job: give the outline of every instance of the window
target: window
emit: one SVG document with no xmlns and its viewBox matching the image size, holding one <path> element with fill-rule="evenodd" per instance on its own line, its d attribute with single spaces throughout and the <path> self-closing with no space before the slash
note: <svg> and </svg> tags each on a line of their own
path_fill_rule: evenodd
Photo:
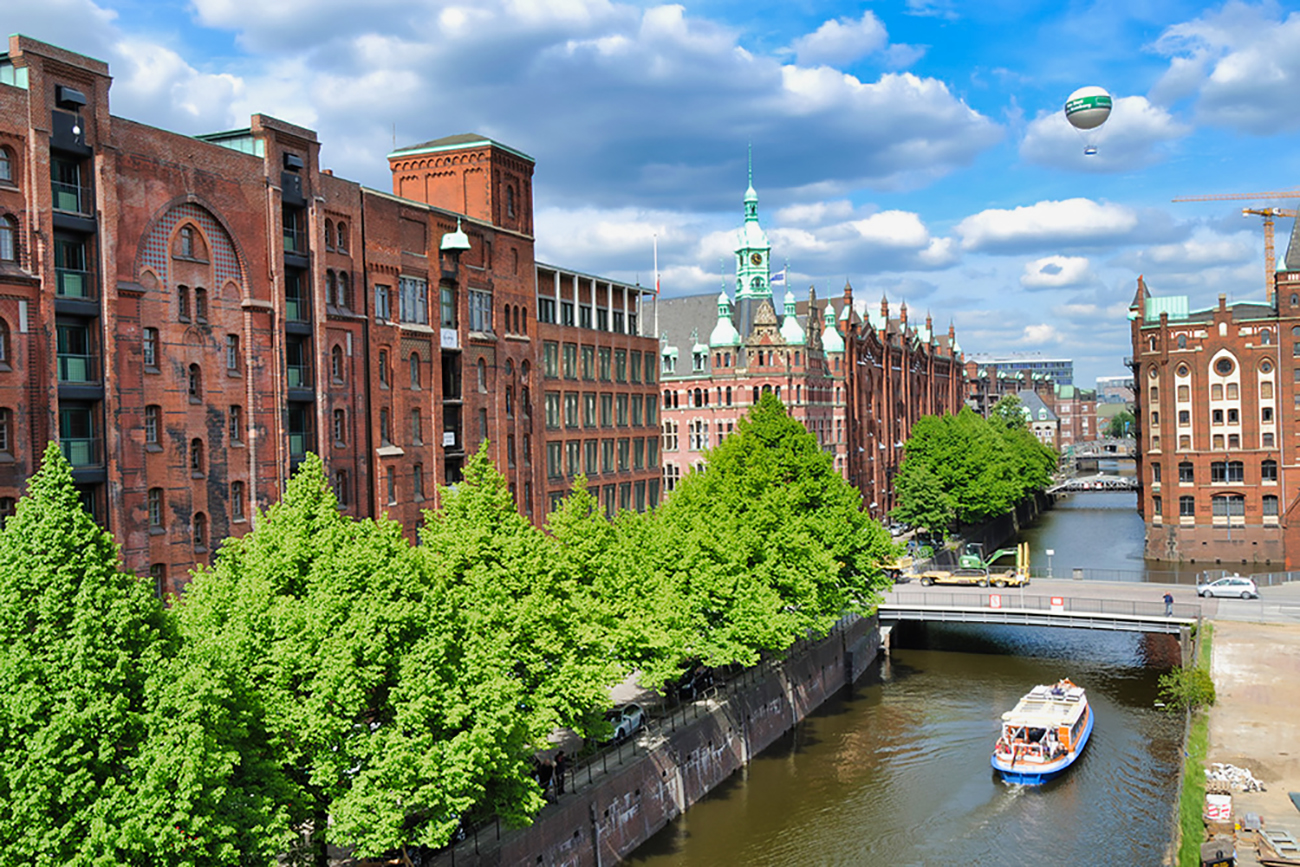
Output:
<svg viewBox="0 0 1300 867">
<path fill-rule="evenodd" d="M 396 468 L 390 465 L 386 470 L 387 504 L 392 505 L 397 504 L 396 485 Z"/>
<path fill-rule="evenodd" d="M 506 206 L 507 216 L 511 217 L 515 217 L 515 191 L 513 185 L 507 185 L 506 190 Z"/>
<path fill-rule="evenodd" d="M 1279 498 L 1275 495 L 1264 495 L 1261 500 L 1262 510 L 1262 515 L 1266 518 L 1276 518 L 1279 514 Z"/>
<path fill-rule="evenodd" d="M 243 439 L 243 426 L 242 407 L 238 405 L 231 405 L 228 417 L 228 435 L 229 441 L 233 444 L 241 443 Z"/>
<path fill-rule="evenodd" d="M 645 412 L 645 424 L 648 426 L 653 426 L 657 424 L 657 412 L 658 408 L 656 398 L 652 395 L 646 395 L 644 400 Z"/>
<path fill-rule="evenodd" d="M 230 483 L 230 490 L 229 494 L 231 517 L 233 521 L 242 521 L 245 517 L 245 496 L 244 491 L 245 487 L 243 481 L 234 481 Z"/>
<path fill-rule="evenodd" d="M 676 485 L 680 478 L 680 470 L 675 464 L 668 464 L 664 466 L 664 478 L 665 490 L 670 492 L 675 489 Z"/>
<path fill-rule="evenodd" d="M 164 505 L 162 488 L 150 488 L 147 493 L 148 524 L 151 531 L 161 531 L 163 527 Z"/>
<path fill-rule="evenodd" d="M 504 391 L 504 410 L 507 418 L 513 418 L 514 414 L 513 395 L 513 389 L 511 386 L 507 386 Z"/>
<path fill-rule="evenodd" d="M 1270 381 L 1264 381 L 1260 383 L 1261 394 L 1260 395 L 1262 399 L 1273 399 L 1273 383 Z"/>
<path fill-rule="evenodd" d="M 144 427 L 145 441 L 146 445 L 158 446 L 159 442 L 159 438 L 161 409 L 159 405 L 146 405 L 144 413 Z"/>
<path fill-rule="evenodd" d="M 630 440 L 627 438 L 621 438 L 617 440 L 618 462 L 618 471 L 623 472 L 628 471 L 630 464 Z"/>
<path fill-rule="evenodd" d="M 334 409 L 332 413 L 332 434 L 334 445 L 340 447 L 346 445 L 346 413 L 344 409 Z"/>
<path fill-rule="evenodd" d="M 239 349 L 239 335 L 228 334 L 226 337 L 226 368 L 228 373 L 237 374 L 239 371 L 240 354 Z"/>
<path fill-rule="evenodd" d="M 641 383 L 642 375 L 641 376 L 642 366 L 642 353 L 634 350 L 631 354 L 631 382 L 637 384 Z"/>
<path fill-rule="evenodd" d="M 628 426 L 628 421 L 629 395 L 625 394 L 619 394 L 616 401 L 617 411 L 617 426 L 624 427 Z"/>
<path fill-rule="evenodd" d="M 289 335 L 285 343 L 285 348 L 287 383 L 289 388 L 310 388 L 312 383 L 311 368 L 311 355 L 309 338 L 299 335 Z"/>
<path fill-rule="evenodd" d="M 0 217 L 0 261 L 16 262 L 18 258 L 18 229 L 16 220 L 12 216 L 4 215 Z"/>
<path fill-rule="evenodd" d="M 194 515 L 192 529 L 192 533 L 193 549 L 197 552 L 206 551 L 207 543 L 207 519 L 205 513 L 199 512 Z"/>
<path fill-rule="evenodd" d="M 1222 384 L 1216 384 L 1211 385 L 1211 399 L 1216 400 L 1222 400 L 1224 396 Z"/>
<path fill-rule="evenodd" d="M 547 392 L 545 395 L 545 423 L 547 428 L 554 429 L 560 427 L 560 394 L 557 392 Z"/>
<path fill-rule="evenodd" d="M 579 323 L 581 328 L 588 329 L 592 329 L 593 325 L 592 307 L 582 304 L 579 308 Z"/>
<path fill-rule="evenodd" d="M 579 423 L 579 394 L 570 392 L 564 394 L 564 404 L 565 426 L 569 428 L 577 428 Z"/>
<path fill-rule="evenodd" d="M 75 324 L 62 322 L 56 323 L 56 343 L 59 381 L 79 383 L 97 381 L 96 357 L 91 348 L 92 331 L 84 322 L 79 321 Z"/>
<path fill-rule="evenodd" d="M 338 505 L 341 507 L 347 506 L 349 502 L 348 495 L 348 478 L 346 470 L 338 470 L 335 475 L 334 484 L 334 491 Z"/>
<path fill-rule="evenodd" d="M 348 224 L 343 221 L 339 221 L 337 225 L 336 244 L 337 251 L 341 253 L 347 253 L 349 249 L 348 228 Z"/>
<path fill-rule="evenodd" d="M 566 468 L 566 474 L 571 477 L 577 475 L 581 470 L 581 442 L 576 440 L 565 443 Z"/>
<path fill-rule="evenodd" d="M 1214 409 L 1212 412 L 1212 424 L 1217 425 L 1222 425 L 1224 422 L 1224 413 L 1222 409 Z"/>
<path fill-rule="evenodd" d="M 627 383 L 627 354 L 626 350 L 616 350 L 614 354 L 615 370 L 615 380 L 620 383 Z"/>
<path fill-rule="evenodd" d="M 379 388 L 388 388 L 388 349 L 381 349 L 379 352 Z"/>
<path fill-rule="evenodd" d="M 507 466 L 512 469 L 516 467 L 516 440 L 512 433 L 507 436 Z"/>
<path fill-rule="evenodd" d="M 386 321 L 391 319 L 390 296 L 390 287 L 376 284 L 374 288 L 375 305 L 375 315 L 376 319 Z"/>
<path fill-rule="evenodd" d="M 487 368 L 485 359 L 479 358 L 476 363 L 476 374 L 477 388 L 480 393 L 486 393 L 488 389 Z"/>
<path fill-rule="evenodd" d="M 1190 425 L 1190 410 L 1178 410 L 1178 425 L 1184 427 Z"/>
<path fill-rule="evenodd" d="M 13 178 L 13 159 L 9 150 L 4 147 L 0 147 L 0 181 L 12 182 Z"/>
<path fill-rule="evenodd" d="M 1188 385 L 1177 385 L 1177 400 L 1180 402 L 1186 402 L 1190 401 L 1190 390 Z"/>
<path fill-rule="evenodd" d="M 1271 432 L 1266 432 L 1261 435 L 1261 446 L 1265 448 L 1272 448 L 1275 444 L 1274 434 Z"/>
<path fill-rule="evenodd" d="M 678 449 L 678 423 L 672 420 L 665 420 L 663 428 L 663 450 L 666 452 L 676 452 Z"/>
<path fill-rule="evenodd" d="M 565 379 L 577 379 L 577 348 L 576 344 L 567 343 L 563 345 L 563 375 Z"/>
<path fill-rule="evenodd" d="M 624 320 L 624 313 L 617 310 L 612 312 L 612 330 L 616 333 L 625 333 Z"/>
<path fill-rule="evenodd" d="M 587 428 L 596 428 L 596 414 L 597 398 L 595 394 L 586 392 L 583 396 L 583 425 Z"/>
<path fill-rule="evenodd" d="M 421 360 L 418 352 L 412 352 L 408 359 L 410 387 L 417 390 L 422 387 L 421 366 Z"/>
<path fill-rule="evenodd" d="M 1227 414 L 1227 422 L 1230 424 L 1239 424 L 1239 411 L 1235 408 L 1229 408 Z"/>
<path fill-rule="evenodd" d="M 644 459 L 645 457 L 645 439 L 638 437 L 633 440 L 633 468 L 636 470 L 644 469 L 645 465 Z"/>
<path fill-rule="evenodd" d="M 611 427 L 613 424 L 613 396 L 610 394 L 602 394 L 600 397 L 601 411 L 601 427 Z"/>
<path fill-rule="evenodd" d="M 547 475 L 551 478 L 557 478 L 562 477 L 562 447 L 561 443 L 555 442 L 548 442 L 546 445 L 547 461 Z"/>
<path fill-rule="evenodd" d="M 1184 495 L 1179 497 L 1179 513 L 1181 517 L 1194 517 L 1195 513 L 1195 500 L 1194 496 Z"/>
<path fill-rule="evenodd" d="M 166 565 L 162 563 L 152 563 L 149 568 L 149 575 L 154 584 L 156 595 L 160 598 L 166 595 L 168 591 L 167 586 L 167 574 Z"/>
<path fill-rule="evenodd" d="M 602 473 L 612 473 L 614 470 L 614 441 L 606 439 L 601 441 L 601 465 Z"/>
<path fill-rule="evenodd" d="M 1153 483 L 1161 483 L 1161 466 L 1158 462 L 1151 465 Z"/>
<path fill-rule="evenodd" d="M 1227 495 L 1217 495 L 1212 498 L 1212 509 L 1213 523 L 1217 525 L 1244 525 L 1244 496 L 1237 494 L 1229 494 Z"/>
<path fill-rule="evenodd" d="M 561 323 L 563 326 L 572 327 L 575 325 L 575 307 L 573 301 L 562 301 L 560 305 Z"/>
<path fill-rule="evenodd" d="M 548 298 L 538 298 L 538 322 L 553 324 L 556 320 L 556 309 L 554 299 Z"/>
<path fill-rule="evenodd" d="M 557 343 L 551 342 L 544 342 L 543 347 L 544 376 L 553 378 L 559 376 L 559 347 Z"/>
<path fill-rule="evenodd" d="M 204 444 L 201 439 L 196 438 L 191 441 L 190 448 L 190 468 L 192 476 L 196 478 L 203 476 L 205 465 Z"/>
<path fill-rule="evenodd" d="M 609 331 L 609 311 L 605 309 L 599 308 L 596 311 L 596 329 L 600 331 Z"/>
<path fill-rule="evenodd" d="M 1261 463 L 1261 480 L 1265 482 L 1276 482 L 1278 479 L 1278 465 L 1276 461 L 1268 458 Z"/>
<path fill-rule="evenodd" d="M 208 321 L 208 306 L 207 293 L 205 289 L 200 287 L 195 289 L 195 318 L 198 323 L 205 323 Z"/>
<path fill-rule="evenodd" d="M 595 351 L 594 347 L 588 346 L 581 346 L 581 376 L 583 380 L 592 381 L 595 379 Z"/>
<path fill-rule="evenodd" d="M 413 445 L 423 445 L 422 428 L 422 416 L 420 408 L 415 408 L 411 410 L 411 441 Z"/>
<path fill-rule="evenodd" d="M 470 289 L 468 293 L 469 315 L 469 329 L 476 332 L 487 333 L 492 333 L 492 294 L 486 291 Z"/>
<path fill-rule="evenodd" d="M 428 325 L 427 292 L 427 284 L 425 280 L 407 277 L 399 277 L 399 320 L 403 322 Z"/>
<path fill-rule="evenodd" d="M 334 250 L 334 225 L 332 220 L 326 219 L 324 224 L 325 246 L 327 250 Z"/>
<path fill-rule="evenodd" d="M 350 305 L 350 278 L 347 272 L 339 272 L 338 277 L 337 288 L 335 298 L 335 303 L 338 308 L 345 310 L 349 309 Z"/>
<path fill-rule="evenodd" d="M 1227 464 L 1227 481 L 1231 483 L 1240 483 L 1244 481 L 1244 463 L 1240 461 L 1229 461 Z"/>
<path fill-rule="evenodd" d="M 296 270 L 287 270 L 285 276 L 286 319 L 297 322 L 305 322 L 310 320 L 310 300 L 303 272 Z"/>
<path fill-rule="evenodd" d="M 415 501 L 424 501 L 424 489 L 423 466 L 420 462 L 413 465 L 412 477 L 413 485 L 413 497 Z"/>
<path fill-rule="evenodd" d="M 1227 391 L 1226 395 L 1228 400 L 1235 400 L 1239 398 L 1239 390 L 1238 383 L 1232 382 L 1227 384 Z"/>
<path fill-rule="evenodd" d="M 1158 496 L 1152 496 L 1152 512 L 1154 517 L 1159 518 L 1162 514 L 1163 510 L 1162 505 L 1162 497 Z"/>
<path fill-rule="evenodd" d="M 1274 419 L 1272 406 L 1266 406 L 1261 408 L 1261 421 L 1264 423 L 1271 423 Z"/>
<path fill-rule="evenodd" d="M 182 285 L 177 287 L 177 313 L 179 321 L 190 321 L 190 296 L 188 287 Z"/>
<path fill-rule="evenodd" d="M 643 426 L 643 404 L 639 396 L 632 396 L 631 403 L 631 423 L 633 427 L 639 427 Z"/>
<path fill-rule="evenodd" d="M 381 445 L 391 445 L 391 436 L 390 417 L 388 408 L 380 408 L 380 439 Z"/>
<path fill-rule="evenodd" d="M 187 386 L 188 397 L 191 403 L 198 403 L 202 401 L 202 386 L 201 369 L 198 364 L 190 364 L 188 369 Z"/>
<path fill-rule="evenodd" d="M 1190 484 L 1194 483 L 1194 467 L 1192 463 L 1188 461 L 1184 461 L 1179 463 L 1178 467 L 1180 484 Z"/>
</svg>

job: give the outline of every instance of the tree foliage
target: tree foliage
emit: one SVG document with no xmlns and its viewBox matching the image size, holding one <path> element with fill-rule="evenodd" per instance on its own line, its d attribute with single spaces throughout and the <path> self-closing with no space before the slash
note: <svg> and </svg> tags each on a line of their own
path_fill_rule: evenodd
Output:
<svg viewBox="0 0 1300 867">
<path fill-rule="evenodd" d="M 1055 452 L 1039 442 L 1025 425 L 1008 423 L 999 415 L 987 421 L 966 407 L 958 415 L 924 416 L 915 423 L 905 447 L 906 456 L 898 475 L 896 517 L 937 531 L 947 525 L 935 526 L 949 512 L 960 523 L 973 523 L 1004 513 L 1034 491 L 1048 487 L 1057 461 Z"/>
<path fill-rule="evenodd" d="M 1180 711 L 1186 709 L 1195 709 L 1215 704 L 1217 698 L 1215 686 L 1209 671 L 1204 666 L 1196 666 L 1175 668 L 1159 677 L 1158 682 L 1159 693 L 1167 708 L 1172 711 Z"/>
<path fill-rule="evenodd" d="M 1112 417 L 1106 429 L 1106 436 L 1114 438 L 1121 438 L 1130 436 L 1134 421 L 1135 421 L 1133 414 L 1127 410 L 1122 410 Z"/>
<path fill-rule="evenodd" d="M 989 417 L 999 419 L 1006 427 L 1026 427 L 1026 409 L 1022 400 L 1016 394 L 1007 394 L 1000 398 L 991 409 Z"/>
</svg>

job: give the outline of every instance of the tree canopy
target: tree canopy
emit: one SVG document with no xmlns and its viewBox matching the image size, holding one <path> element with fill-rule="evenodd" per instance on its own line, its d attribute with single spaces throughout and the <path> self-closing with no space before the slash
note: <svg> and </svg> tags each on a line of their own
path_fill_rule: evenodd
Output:
<svg viewBox="0 0 1300 867">
<path fill-rule="evenodd" d="M 1023 417 L 1008 408 L 1009 421 L 999 414 L 986 421 L 968 407 L 956 415 L 929 416 L 918 419 L 905 446 L 905 458 L 894 481 L 898 506 L 891 513 L 899 519 L 935 531 L 946 531 L 951 520 L 971 524 L 1006 512 L 1032 492 L 1049 486 L 1058 459 L 1054 451 L 1040 442 L 1023 423 Z"/>
</svg>

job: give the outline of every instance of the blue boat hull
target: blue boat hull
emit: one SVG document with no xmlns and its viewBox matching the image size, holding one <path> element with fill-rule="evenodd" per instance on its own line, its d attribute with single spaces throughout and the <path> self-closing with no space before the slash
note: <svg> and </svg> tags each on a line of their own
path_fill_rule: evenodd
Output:
<svg viewBox="0 0 1300 867">
<path fill-rule="evenodd" d="M 1060 759 L 1038 768 L 1030 769 L 1023 766 L 1013 768 L 1007 763 L 999 760 L 996 751 L 991 759 L 992 767 L 997 770 L 1005 782 L 1023 785 L 1040 785 L 1058 776 L 1071 766 L 1082 754 L 1090 739 L 1094 723 L 1094 716 L 1089 706 L 1085 726 L 1076 749 L 1072 750 Z"/>
</svg>

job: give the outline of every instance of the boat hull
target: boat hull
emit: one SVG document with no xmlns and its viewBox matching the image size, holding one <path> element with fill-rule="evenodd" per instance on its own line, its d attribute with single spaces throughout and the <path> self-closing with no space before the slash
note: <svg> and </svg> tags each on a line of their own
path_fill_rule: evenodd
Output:
<svg viewBox="0 0 1300 867">
<path fill-rule="evenodd" d="M 1020 762 L 1013 767 L 1010 762 L 1003 760 L 995 751 L 991 760 L 992 767 L 997 770 L 1005 782 L 1023 785 L 1040 785 L 1058 776 L 1066 770 L 1082 755 L 1090 739 L 1094 723 L 1094 714 L 1089 706 L 1084 727 L 1077 746 L 1058 759 L 1051 762 L 1028 764 Z"/>
</svg>

